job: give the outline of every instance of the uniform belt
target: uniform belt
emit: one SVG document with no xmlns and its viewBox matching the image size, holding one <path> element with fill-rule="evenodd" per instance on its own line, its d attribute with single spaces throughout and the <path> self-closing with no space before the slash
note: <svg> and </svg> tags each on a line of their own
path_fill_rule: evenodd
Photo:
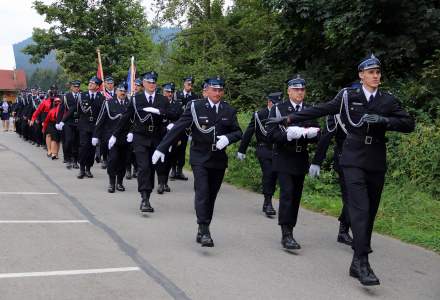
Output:
<svg viewBox="0 0 440 300">
<path fill-rule="evenodd" d="M 272 145 L 274 144 L 263 142 L 258 142 L 257 144 L 258 146 L 272 148 Z"/>
<path fill-rule="evenodd" d="M 305 145 L 301 145 L 285 144 L 287 145 L 283 145 L 283 148 L 289 151 L 290 151 L 294 152 L 299 153 L 303 152 L 307 150 L 307 147 Z"/>
<path fill-rule="evenodd" d="M 358 141 L 368 145 L 373 144 L 382 144 L 386 143 L 386 138 L 380 138 L 372 136 L 367 135 L 363 136 L 353 135 L 349 135 L 348 134 L 347 139 Z"/>
</svg>

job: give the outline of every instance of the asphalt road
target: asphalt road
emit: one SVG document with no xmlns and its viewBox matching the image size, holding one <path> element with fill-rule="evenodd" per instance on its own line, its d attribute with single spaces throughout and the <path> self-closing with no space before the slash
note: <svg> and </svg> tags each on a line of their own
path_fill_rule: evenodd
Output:
<svg viewBox="0 0 440 300">
<path fill-rule="evenodd" d="M 280 232 L 276 219 L 265 218 L 261 212 L 261 196 L 224 184 L 220 192 L 211 229 L 215 244 L 215 248 L 202 248 L 195 243 L 196 225 L 193 204 L 193 182 L 171 182 L 172 193 L 161 195 L 153 194 L 151 203 L 157 212 L 146 217 L 139 214 L 139 197 L 134 180 L 126 181 L 127 192 L 106 193 L 107 175 L 97 164 L 92 171 L 96 178 L 76 180 L 77 170 L 67 170 L 60 161 L 48 160 L 43 151 L 18 138 L 14 133 L 0 132 L 0 299 L 262 299 L 440 299 L 440 256 L 417 246 L 409 245 L 388 237 L 374 234 L 372 245 L 374 252 L 370 257 L 371 264 L 381 281 L 381 286 L 365 288 L 347 274 L 352 255 L 352 249 L 336 242 L 337 219 L 304 210 L 300 211 L 299 223 L 293 234 L 303 248 L 295 254 L 283 251 L 280 244 Z"/>
</svg>

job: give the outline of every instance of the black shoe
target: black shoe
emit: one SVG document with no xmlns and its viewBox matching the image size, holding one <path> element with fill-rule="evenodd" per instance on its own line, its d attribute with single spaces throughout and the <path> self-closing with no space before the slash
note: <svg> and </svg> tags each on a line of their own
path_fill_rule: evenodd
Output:
<svg viewBox="0 0 440 300">
<path fill-rule="evenodd" d="M 172 167 L 171 171 L 169 176 L 170 180 L 174 181 L 176 177 L 176 168 L 174 167 Z"/>
<path fill-rule="evenodd" d="M 86 170 L 85 173 L 86 177 L 91 178 L 93 178 L 93 176 L 91 172 L 89 171 L 91 170 Z"/>
<path fill-rule="evenodd" d="M 211 237 L 209 229 L 209 225 L 205 224 L 199 224 L 199 227 L 197 236 L 196 241 L 201 244 L 202 247 L 214 247 L 214 243 L 212 238 Z M 199 236 L 200 234 L 200 238 L 199 240 Z"/>
<path fill-rule="evenodd" d="M 70 170 L 72 168 L 72 164 L 69 160 L 66 164 L 66 168 Z"/>
<path fill-rule="evenodd" d="M 108 188 L 108 192 L 110 193 L 114 193 L 115 191 L 115 185 L 113 184 L 109 184 Z"/>
<path fill-rule="evenodd" d="M 58 157 L 54 155 L 50 158 L 53 160 L 57 160 L 58 158 Z"/>
<path fill-rule="evenodd" d="M 75 169 L 79 169 L 79 166 L 77 162 L 76 161 L 72 164 L 72 168 Z"/>
<path fill-rule="evenodd" d="M 171 192 L 171 191 L 170 187 L 166 184 L 164 186 L 164 191 L 167 192 Z"/>
<path fill-rule="evenodd" d="M 121 191 L 121 192 L 125 191 L 125 188 L 122 183 L 118 183 L 116 186 L 116 190 Z"/>
<path fill-rule="evenodd" d="M 79 179 L 83 179 L 85 176 L 85 171 L 81 170 L 78 175 L 77 178 Z"/>
<path fill-rule="evenodd" d="M 131 170 L 127 170 L 126 172 L 126 176 L 124 177 L 128 180 L 131 180 L 132 178 Z"/>
<path fill-rule="evenodd" d="M 152 213 L 154 212 L 154 208 L 151 205 L 149 201 L 149 199 L 150 195 L 146 192 L 142 192 L 142 199 L 140 207 L 141 212 L 143 213 L 148 212 Z"/>
<path fill-rule="evenodd" d="M 103 160 L 101 164 L 101 168 L 104 169 L 108 168 L 107 167 L 107 161 L 105 160 Z"/>
<path fill-rule="evenodd" d="M 368 256 L 364 256 L 360 257 L 360 258 L 355 255 L 353 258 L 353 260 L 351 265 L 349 271 L 350 276 L 358 279 L 362 285 L 368 286 L 379 285 L 380 283 L 379 279 L 376 276 L 371 268 L 369 263 L 368 260 Z"/>
<path fill-rule="evenodd" d="M 281 243 L 283 247 L 284 248 L 288 250 L 296 250 L 301 249 L 301 247 L 296 241 L 293 237 L 293 232 L 292 234 L 293 228 L 293 226 L 291 225 L 281 225 L 282 234 L 282 238 Z"/>
<path fill-rule="evenodd" d="M 96 155 L 95 158 L 96 163 L 100 163 L 101 161 L 100 157 Z"/>
<path fill-rule="evenodd" d="M 132 176 L 132 178 L 137 178 L 137 174 L 138 176 L 137 171 L 138 170 L 134 170 Z"/>
<path fill-rule="evenodd" d="M 69 163 L 69 161 L 64 158 L 63 161 L 63 163 Z"/>
<path fill-rule="evenodd" d="M 157 189 L 157 193 L 159 194 L 163 194 L 165 189 L 163 184 L 159 184 Z"/>
<path fill-rule="evenodd" d="M 188 180 L 188 176 L 187 178 L 183 173 L 181 168 L 177 168 L 175 178 L 177 180 L 181 180 L 186 181 Z"/>
<path fill-rule="evenodd" d="M 267 217 L 272 216 L 276 215 L 276 210 L 273 208 L 272 203 L 269 203 L 266 207 L 266 212 L 265 210 L 266 216 L 269 216 Z"/>
<path fill-rule="evenodd" d="M 353 240 L 349 233 L 338 233 L 337 242 L 342 243 L 347 245 L 352 246 L 353 242 Z"/>
</svg>

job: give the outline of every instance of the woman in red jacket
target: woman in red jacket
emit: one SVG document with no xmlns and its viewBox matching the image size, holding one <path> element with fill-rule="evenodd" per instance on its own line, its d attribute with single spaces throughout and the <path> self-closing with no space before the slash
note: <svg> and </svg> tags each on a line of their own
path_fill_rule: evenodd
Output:
<svg viewBox="0 0 440 300">
<path fill-rule="evenodd" d="M 42 131 L 50 140 L 50 144 L 48 144 L 48 157 L 52 157 L 52 160 L 58 159 L 59 146 L 61 137 L 61 131 L 58 131 L 55 127 L 56 122 L 59 111 L 61 100 L 59 97 L 54 97 L 54 108 L 50 109 L 43 123 L 43 127 Z"/>
</svg>

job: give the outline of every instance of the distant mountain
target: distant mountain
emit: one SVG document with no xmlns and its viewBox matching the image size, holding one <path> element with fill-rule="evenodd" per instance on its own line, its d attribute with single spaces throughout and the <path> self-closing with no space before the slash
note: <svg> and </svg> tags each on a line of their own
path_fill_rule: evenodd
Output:
<svg viewBox="0 0 440 300">
<path fill-rule="evenodd" d="M 56 59 L 54 50 L 48 55 L 38 64 L 31 64 L 29 61 L 32 56 L 24 54 L 21 50 L 34 42 L 31 37 L 18 43 L 13 45 L 13 49 L 16 63 L 16 68 L 20 69 L 24 69 L 27 75 L 27 76 L 31 76 L 37 68 L 42 69 L 49 69 L 55 71 L 59 66 Z"/>
<path fill-rule="evenodd" d="M 28 77 L 29 77 L 34 73 L 37 68 L 42 69 L 49 69 L 55 71 L 59 66 L 56 60 L 56 56 L 54 51 L 50 52 L 39 64 L 31 64 L 29 61 L 31 56 L 24 54 L 21 50 L 27 46 L 33 43 L 32 37 L 29 38 L 18 43 L 13 45 L 13 49 L 15 57 L 16 65 L 17 69 L 24 69 Z M 161 41 L 168 40 L 178 33 L 180 29 L 173 27 L 165 27 L 151 30 L 152 39 L 154 43 L 160 43 Z"/>
</svg>

